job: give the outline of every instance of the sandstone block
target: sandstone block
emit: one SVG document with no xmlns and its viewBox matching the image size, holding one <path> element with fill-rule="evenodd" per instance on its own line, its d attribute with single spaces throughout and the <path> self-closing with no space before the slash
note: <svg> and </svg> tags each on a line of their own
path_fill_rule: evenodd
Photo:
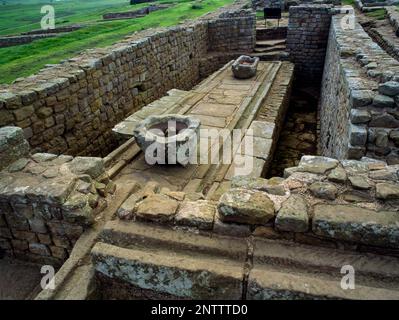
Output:
<svg viewBox="0 0 399 320">
<path fill-rule="evenodd" d="M 376 197 L 380 199 L 386 200 L 390 200 L 399 199 L 399 185 L 395 183 L 378 183 L 376 186 Z"/>
<path fill-rule="evenodd" d="M 94 157 L 75 157 L 71 162 L 69 165 L 71 169 L 72 172 L 79 175 L 82 174 L 88 174 L 94 179 L 103 174 L 105 169 L 104 166 L 103 160 L 102 158 Z"/>
<path fill-rule="evenodd" d="M 335 200 L 336 196 L 337 196 L 338 190 L 333 184 L 325 182 L 315 182 L 310 186 L 310 190 L 313 195 L 319 198 L 330 200 Z"/>
<path fill-rule="evenodd" d="M 314 214 L 312 228 L 313 232 L 321 236 L 343 240 L 378 246 L 399 247 L 399 217 L 397 212 L 377 212 L 370 210 L 361 208 L 357 206 L 345 205 L 316 205 L 314 209 Z"/>
<path fill-rule="evenodd" d="M 232 222 L 252 224 L 264 224 L 266 223 L 275 216 L 275 211 L 274 204 L 265 192 L 244 189 L 236 188 L 238 189 L 233 189 L 223 194 L 218 203 L 218 209 L 222 222 Z"/>
<path fill-rule="evenodd" d="M 149 196 L 139 203 L 137 208 L 136 215 L 137 217 L 142 219 L 149 220 L 165 222 L 172 220 L 175 214 L 178 207 L 178 202 L 164 195 L 158 194 L 154 194 Z"/>
<path fill-rule="evenodd" d="M 208 201 L 204 200 L 199 200 L 197 201 L 186 201 L 181 204 L 179 209 L 175 217 L 176 224 L 178 224 L 196 227 L 200 229 L 212 229 L 213 225 L 214 218 L 216 210 L 216 206 L 212 203 Z"/>
<path fill-rule="evenodd" d="M 283 202 L 282 206 L 278 213 L 276 217 L 275 225 L 277 229 L 281 231 L 304 232 L 308 230 L 309 221 L 307 204 L 305 199 L 301 195 L 292 194 L 287 200 Z"/>
<path fill-rule="evenodd" d="M 303 156 L 298 166 L 299 171 L 319 174 L 323 174 L 327 171 L 335 168 L 338 165 L 339 161 L 331 158 L 319 156 Z"/>
</svg>

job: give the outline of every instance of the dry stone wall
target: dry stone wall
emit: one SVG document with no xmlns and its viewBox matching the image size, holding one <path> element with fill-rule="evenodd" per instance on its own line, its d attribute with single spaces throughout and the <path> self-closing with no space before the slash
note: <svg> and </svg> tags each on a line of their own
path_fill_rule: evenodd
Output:
<svg viewBox="0 0 399 320">
<path fill-rule="evenodd" d="M 398 79 L 399 63 L 392 58 L 375 43 L 371 39 L 358 23 L 353 30 L 343 30 L 340 23 L 342 15 L 333 16 L 329 40 L 329 44 L 322 85 L 320 105 L 321 132 L 320 137 L 320 148 L 323 155 L 329 156 L 339 159 L 359 159 L 363 156 L 385 160 L 390 164 L 399 164 L 399 143 L 398 139 L 399 117 L 396 104 L 399 87 Z"/>
<path fill-rule="evenodd" d="M 287 49 L 289 53 L 291 61 L 295 63 L 296 67 L 296 72 L 297 78 L 303 81 L 318 83 L 322 76 L 327 45 L 330 23 L 332 12 L 330 5 L 303 5 L 290 7 L 289 12 L 289 21 L 287 35 Z"/>
<path fill-rule="evenodd" d="M 68 257 L 75 243 L 87 227 L 94 223 L 95 213 L 103 209 L 106 204 L 104 197 L 115 191 L 115 184 L 110 180 L 105 172 L 102 158 L 82 157 L 76 157 L 43 153 L 30 154 L 27 141 L 23 139 L 22 129 L 14 127 L 0 128 L 0 146 L 14 144 L 14 150 L 9 152 L 7 159 L 7 165 L 2 157 L 1 164 L 6 167 L 0 173 L 0 255 L 6 254 L 21 259 L 58 266 Z M 15 154 L 19 158 L 9 162 Z"/>
<path fill-rule="evenodd" d="M 297 167 L 287 168 L 284 173 L 284 178 L 278 177 L 267 179 L 244 176 L 233 177 L 230 187 L 216 200 L 204 199 L 203 194 L 172 191 L 167 188 L 160 188 L 158 183 L 151 181 L 140 187 L 118 208 L 118 215 L 121 220 L 150 222 L 165 225 L 191 228 L 197 232 L 209 232 L 237 237 L 246 237 L 251 235 L 262 238 L 288 240 L 313 245 L 352 250 L 381 253 L 399 256 L 399 218 L 397 212 L 399 197 L 399 186 L 398 165 L 388 166 L 385 162 L 367 158 L 360 160 L 338 160 L 326 157 L 304 156 Z"/>
<path fill-rule="evenodd" d="M 35 34 L 29 35 L 13 36 L 1 37 L 0 40 L 0 48 L 13 46 L 20 45 L 32 42 L 33 41 L 46 38 L 53 37 L 57 36 L 57 34 L 47 33 L 43 34 Z"/>
<path fill-rule="evenodd" d="M 61 64 L 44 69 L 37 74 L 23 79 L 19 79 L 9 86 L 3 86 L 0 90 L 0 126 L 12 125 L 21 127 L 32 148 L 36 151 L 44 151 L 57 154 L 84 155 L 105 155 L 118 144 L 111 131 L 112 127 L 128 115 L 145 105 L 159 98 L 172 88 L 189 89 L 200 80 L 200 60 L 206 56 L 209 50 L 233 51 L 238 50 L 252 51 L 255 41 L 255 16 L 247 11 L 239 10 L 239 15 L 229 12 L 223 15 L 219 12 L 200 20 L 171 28 L 145 31 L 128 37 L 122 42 L 107 48 L 90 50 Z M 223 28 L 218 31 L 223 37 L 216 37 L 218 28 Z"/>
</svg>

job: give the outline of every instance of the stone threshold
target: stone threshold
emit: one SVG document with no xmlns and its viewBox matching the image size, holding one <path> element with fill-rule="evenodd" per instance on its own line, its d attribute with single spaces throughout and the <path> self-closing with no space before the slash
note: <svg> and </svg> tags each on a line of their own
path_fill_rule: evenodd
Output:
<svg viewBox="0 0 399 320">
<path fill-rule="evenodd" d="M 110 221 L 105 227 L 91 253 L 97 279 L 101 278 L 99 290 L 103 292 L 103 298 L 110 296 L 117 298 L 118 286 L 123 283 L 139 290 L 149 290 L 154 297 L 164 294 L 182 299 L 310 299 L 399 299 L 397 279 L 397 259 L 342 251 L 288 243 L 284 241 L 252 239 L 240 239 L 228 237 L 200 235 L 189 232 L 134 222 Z M 340 263 L 349 264 L 355 267 L 357 274 L 356 290 L 341 290 L 340 283 L 342 276 Z M 107 290 L 114 285 L 112 292 Z M 388 278 L 391 283 L 387 286 Z"/>
</svg>

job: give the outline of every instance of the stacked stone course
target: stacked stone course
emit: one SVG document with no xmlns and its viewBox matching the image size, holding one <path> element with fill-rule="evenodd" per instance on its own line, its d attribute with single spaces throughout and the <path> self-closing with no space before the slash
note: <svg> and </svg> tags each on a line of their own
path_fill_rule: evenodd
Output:
<svg viewBox="0 0 399 320">
<path fill-rule="evenodd" d="M 320 106 L 321 131 L 320 146 L 322 154 L 340 159 L 359 159 L 363 156 L 385 160 L 390 164 L 397 164 L 399 160 L 399 151 L 398 132 L 399 122 L 396 102 L 399 88 L 399 83 L 396 75 L 399 70 L 399 63 L 391 57 L 372 41 L 360 25 L 356 24 L 354 30 L 343 30 L 340 23 L 342 16 L 333 16 L 328 50 L 326 60 Z"/>
<path fill-rule="evenodd" d="M 87 227 L 93 223 L 95 210 L 101 210 L 106 204 L 104 197 L 115 191 L 115 184 L 110 180 L 105 172 L 102 158 L 75 157 L 63 155 L 59 156 L 47 153 L 37 153 L 30 156 L 27 141 L 22 139 L 19 150 L 23 150 L 18 160 L 5 163 L 2 157 L 1 161 L 5 168 L 0 174 L 0 252 L 17 258 L 59 266 L 69 255 L 75 243 Z M 14 128 L 0 128 L 0 145 L 13 139 L 23 136 L 22 129 Z M 12 159 L 11 155 L 15 154 L 14 150 L 8 149 L 9 155 L 5 159 Z"/>
<path fill-rule="evenodd" d="M 201 59 L 207 56 L 208 50 L 234 51 L 239 50 L 252 51 L 255 40 L 255 15 L 240 9 L 238 14 L 229 11 L 219 19 L 220 11 L 197 21 L 170 28 L 144 31 L 126 38 L 124 41 L 108 48 L 90 50 L 59 65 L 47 67 L 37 74 L 23 79 L 17 79 L 11 86 L 3 86 L 0 92 L 0 126 L 12 125 L 21 127 L 32 148 L 36 151 L 43 151 L 58 154 L 85 155 L 105 155 L 117 145 L 117 141 L 110 131 L 114 125 L 128 115 L 162 96 L 171 88 L 188 89 L 198 82 L 203 75 L 200 71 Z M 222 38 L 216 37 L 216 31 L 220 26 L 218 33 L 223 34 Z"/>
<path fill-rule="evenodd" d="M 303 81 L 315 83 L 319 83 L 322 76 L 323 70 L 331 18 L 332 12 L 330 5 L 300 5 L 289 8 L 289 21 L 287 35 L 287 49 L 289 53 L 291 62 L 295 62 L 297 78 Z"/>
<path fill-rule="evenodd" d="M 172 191 L 167 188 L 161 188 L 156 182 L 150 182 L 143 187 L 137 186 L 136 190 L 122 205 L 117 212 L 121 220 L 133 220 L 177 226 L 205 233 L 212 232 L 225 235 L 244 237 L 251 235 L 263 238 L 289 240 L 307 244 L 352 250 L 384 253 L 398 256 L 399 252 L 399 217 L 396 211 L 399 203 L 398 165 L 389 166 L 384 162 L 366 158 L 361 161 L 353 160 L 345 160 L 339 161 L 328 157 L 304 156 L 297 167 L 287 168 L 283 178 L 275 177 L 268 179 L 244 177 L 234 177 L 230 188 L 216 201 L 207 199 L 200 193 Z"/>
</svg>

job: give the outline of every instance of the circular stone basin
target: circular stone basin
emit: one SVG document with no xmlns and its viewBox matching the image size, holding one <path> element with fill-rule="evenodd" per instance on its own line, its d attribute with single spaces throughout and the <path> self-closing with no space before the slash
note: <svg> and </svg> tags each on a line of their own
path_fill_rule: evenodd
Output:
<svg viewBox="0 0 399 320">
<path fill-rule="evenodd" d="M 151 165 L 158 164 L 174 164 L 178 163 L 184 166 L 188 164 L 189 159 L 196 153 L 196 148 L 199 135 L 200 120 L 189 116 L 185 116 L 174 114 L 166 114 L 168 115 L 150 116 L 138 124 L 133 133 L 137 143 L 141 149 L 145 152 L 145 159 L 147 163 Z"/>
<path fill-rule="evenodd" d="M 259 62 L 259 58 L 257 57 L 252 57 L 244 55 L 243 55 L 236 59 L 235 61 L 232 65 L 232 71 L 234 75 L 235 78 L 242 79 L 247 79 L 252 77 L 256 75 L 257 67 Z"/>
</svg>

